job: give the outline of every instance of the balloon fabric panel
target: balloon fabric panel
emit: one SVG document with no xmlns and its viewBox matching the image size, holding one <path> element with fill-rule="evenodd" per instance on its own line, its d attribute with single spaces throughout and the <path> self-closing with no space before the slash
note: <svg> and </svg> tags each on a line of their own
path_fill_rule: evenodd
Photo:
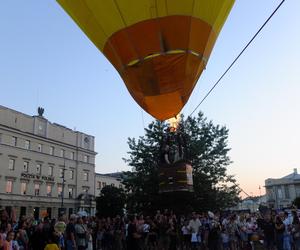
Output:
<svg viewBox="0 0 300 250">
<path fill-rule="evenodd" d="M 188 100 L 197 81 L 206 65 L 218 35 L 233 5 L 234 0 L 116 0 L 57 0 L 97 47 L 112 63 L 123 79 L 130 94 L 143 109 L 159 120 L 165 120 L 178 114 Z"/>
</svg>

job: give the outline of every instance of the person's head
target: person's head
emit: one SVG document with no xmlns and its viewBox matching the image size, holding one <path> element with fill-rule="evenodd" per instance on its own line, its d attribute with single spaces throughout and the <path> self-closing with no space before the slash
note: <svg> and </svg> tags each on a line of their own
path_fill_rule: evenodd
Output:
<svg viewBox="0 0 300 250">
<path fill-rule="evenodd" d="M 44 225 L 45 224 L 49 224 L 50 222 L 50 221 L 49 217 L 45 217 L 43 220 Z"/>
<path fill-rule="evenodd" d="M 282 221 L 282 220 L 280 216 L 278 216 L 280 215 L 276 216 L 276 223 L 280 223 L 281 225 Z"/>
<path fill-rule="evenodd" d="M 285 211 L 284 214 L 284 218 L 288 218 L 289 216 L 288 212 Z"/>
<path fill-rule="evenodd" d="M 163 147 L 163 151 L 166 152 L 167 152 L 171 149 L 170 148 L 168 144 L 165 144 Z"/>
<path fill-rule="evenodd" d="M 51 222 L 51 226 L 54 226 L 56 223 L 56 219 L 52 219 Z"/>
<path fill-rule="evenodd" d="M 22 221 L 21 226 L 22 229 L 26 229 L 27 225 L 25 221 Z"/>
<path fill-rule="evenodd" d="M 79 224 L 83 224 L 83 220 L 82 217 L 78 217 L 77 222 Z"/>
<path fill-rule="evenodd" d="M 264 217 L 266 221 L 271 221 L 272 219 L 272 217 L 270 213 L 267 213 L 267 215 L 266 213 Z"/>
<path fill-rule="evenodd" d="M 12 226 L 9 222 L 6 227 L 6 231 L 8 232 L 12 230 Z"/>
<path fill-rule="evenodd" d="M 195 220 L 197 219 L 197 215 L 196 212 L 192 212 L 192 219 Z"/>
<path fill-rule="evenodd" d="M 15 239 L 19 239 L 21 236 L 20 231 L 17 231 L 15 234 Z"/>
<path fill-rule="evenodd" d="M 297 213 L 294 209 L 292 212 L 292 215 L 293 217 L 297 217 Z"/>
<path fill-rule="evenodd" d="M 74 224 L 76 220 L 76 215 L 72 214 L 70 217 L 69 222 L 72 224 Z"/>
<path fill-rule="evenodd" d="M 13 231 L 9 231 L 7 234 L 6 239 L 9 243 L 10 241 L 14 240 L 15 233 Z"/>
</svg>

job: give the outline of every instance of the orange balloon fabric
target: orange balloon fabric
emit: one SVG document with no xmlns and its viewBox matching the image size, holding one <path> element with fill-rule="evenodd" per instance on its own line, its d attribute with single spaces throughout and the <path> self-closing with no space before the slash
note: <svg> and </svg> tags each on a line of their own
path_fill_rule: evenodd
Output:
<svg viewBox="0 0 300 250">
<path fill-rule="evenodd" d="M 187 102 L 195 86 L 197 81 L 205 67 L 218 35 L 234 3 L 234 0 L 57 0 L 99 49 L 115 67 L 124 81 L 128 90 L 137 103 L 146 111 L 154 117 L 160 120 L 164 120 L 176 116 Z"/>
</svg>

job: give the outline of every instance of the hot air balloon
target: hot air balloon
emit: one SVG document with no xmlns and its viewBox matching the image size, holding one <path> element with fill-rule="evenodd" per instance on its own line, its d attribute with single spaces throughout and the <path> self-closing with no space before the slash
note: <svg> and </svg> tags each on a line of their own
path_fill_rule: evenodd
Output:
<svg viewBox="0 0 300 250">
<path fill-rule="evenodd" d="M 206 65 L 218 35 L 233 5 L 234 0 L 57 0 L 59 3 L 80 27 L 100 51 L 104 54 L 117 70 L 124 81 L 128 90 L 137 103 L 147 112 L 157 119 L 164 120 L 176 116 L 187 102 L 200 76 Z"/>
</svg>

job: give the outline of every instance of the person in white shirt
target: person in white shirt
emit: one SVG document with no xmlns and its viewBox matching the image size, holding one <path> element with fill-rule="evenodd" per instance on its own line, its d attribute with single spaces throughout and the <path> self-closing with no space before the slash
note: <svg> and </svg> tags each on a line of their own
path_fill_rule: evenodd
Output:
<svg viewBox="0 0 300 250">
<path fill-rule="evenodd" d="M 189 222 L 188 228 L 191 232 L 191 238 L 192 246 L 195 248 L 200 244 L 201 240 L 200 228 L 202 225 L 198 217 L 195 212 L 193 212 L 192 217 L 192 218 Z"/>
<path fill-rule="evenodd" d="M 292 248 L 292 237 L 291 233 L 292 223 L 292 216 L 288 216 L 290 215 L 286 212 L 283 213 L 285 214 L 281 214 L 283 221 L 284 226 L 285 224 L 285 230 L 283 236 L 283 249 L 286 250 L 291 250 Z"/>
<path fill-rule="evenodd" d="M 192 217 L 192 218 L 189 222 L 188 229 L 193 233 L 194 233 L 198 234 L 201 226 L 202 226 L 202 225 L 198 217 L 195 212 L 193 212 Z"/>
<path fill-rule="evenodd" d="M 189 222 L 187 221 L 185 221 L 183 226 L 182 226 L 181 230 L 183 237 L 183 248 L 186 249 L 190 249 L 191 239 L 191 235 L 190 231 L 188 227 Z"/>
</svg>

